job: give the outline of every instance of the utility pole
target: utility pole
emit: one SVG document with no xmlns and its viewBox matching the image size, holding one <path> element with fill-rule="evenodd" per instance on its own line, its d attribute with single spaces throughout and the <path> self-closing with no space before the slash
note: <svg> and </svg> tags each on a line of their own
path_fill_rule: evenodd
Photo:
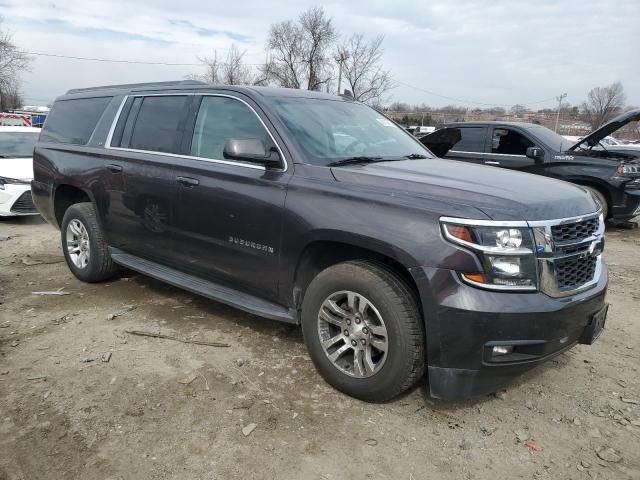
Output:
<svg viewBox="0 0 640 480">
<path fill-rule="evenodd" d="M 558 106 L 556 119 L 555 126 L 555 131 L 557 134 L 558 129 L 559 119 L 561 107 L 562 100 L 567 97 L 567 92 L 562 94 L 555 98 L 558 102 Z"/>
<path fill-rule="evenodd" d="M 340 95 L 341 93 L 341 88 L 342 74 L 343 66 L 344 62 L 348 59 L 348 56 L 345 51 L 341 50 L 338 55 L 335 59 L 338 62 L 339 66 L 339 72 L 338 83 L 337 94 Z"/>
</svg>

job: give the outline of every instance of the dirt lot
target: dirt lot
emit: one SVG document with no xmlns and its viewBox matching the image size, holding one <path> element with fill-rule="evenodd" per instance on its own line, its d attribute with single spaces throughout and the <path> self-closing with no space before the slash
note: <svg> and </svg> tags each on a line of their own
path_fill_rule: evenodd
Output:
<svg viewBox="0 0 640 480">
<path fill-rule="evenodd" d="M 349 479 L 500 479 L 505 478 L 640 479 L 640 230 L 607 232 L 607 255 L 611 271 L 610 314 L 605 332 L 593 347 L 579 346 L 529 374 L 500 394 L 455 404 L 430 401 L 424 384 L 389 404 L 371 405 L 346 397 L 324 384 L 308 360 L 299 329 L 255 317 L 134 274 L 104 284 L 82 284 L 72 276 L 63 261 L 56 230 L 34 218 L 0 221 L 0 480 L 17 479 Z M 131 329 L 163 333 L 184 338 L 229 343 L 229 349 L 126 334 Z M 61 289 L 70 295 L 46 296 L 31 293 Z M 254 423 L 256 428 L 246 436 L 242 429 Z M 110 361 L 101 361 L 110 352 Z"/>
</svg>

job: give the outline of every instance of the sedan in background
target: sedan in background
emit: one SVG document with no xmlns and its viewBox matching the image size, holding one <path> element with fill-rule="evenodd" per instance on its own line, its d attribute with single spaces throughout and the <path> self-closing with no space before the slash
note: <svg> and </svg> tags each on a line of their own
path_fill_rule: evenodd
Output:
<svg viewBox="0 0 640 480">
<path fill-rule="evenodd" d="M 31 197 L 30 182 L 33 178 L 33 167 L 32 160 L 34 145 L 39 136 L 40 129 L 31 127 L 11 126 L 0 126 L 0 217 L 27 215 L 34 215 L 38 214 Z"/>
</svg>

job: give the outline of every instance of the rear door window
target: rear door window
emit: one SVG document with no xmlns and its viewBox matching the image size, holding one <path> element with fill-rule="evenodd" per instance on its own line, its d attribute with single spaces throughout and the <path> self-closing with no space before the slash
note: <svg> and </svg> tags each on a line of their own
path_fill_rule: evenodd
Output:
<svg viewBox="0 0 640 480">
<path fill-rule="evenodd" d="M 113 97 L 96 97 L 90 98 L 63 100 L 57 101 L 49 114 L 41 133 L 40 140 L 44 142 L 67 143 L 67 144 L 84 145 L 88 142 L 100 118 Z"/>
<path fill-rule="evenodd" d="M 486 127 L 459 127 L 458 129 L 460 133 L 460 139 L 455 143 L 451 149 L 453 151 L 484 153 L 484 148 L 486 133 Z"/>
<path fill-rule="evenodd" d="M 124 121 L 121 136 L 118 146 L 124 148 L 169 153 L 180 153 L 180 143 L 184 129 L 190 97 L 183 95 L 172 95 L 170 96 L 158 96 L 138 97 L 134 99 L 126 119 L 120 117 L 119 124 Z"/>
<path fill-rule="evenodd" d="M 191 155 L 194 156 L 220 160 L 224 159 L 223 153 L 225 141 L 229 139 L 255 139 L 261 141 L 267 151 L 272 146 L 272 142 L 265 128 L 255 113 L 245 104 L 239 100 L 233 98 L 218 96 L 204 96 L 199 109 L 191 145 Z"/>
</svg>

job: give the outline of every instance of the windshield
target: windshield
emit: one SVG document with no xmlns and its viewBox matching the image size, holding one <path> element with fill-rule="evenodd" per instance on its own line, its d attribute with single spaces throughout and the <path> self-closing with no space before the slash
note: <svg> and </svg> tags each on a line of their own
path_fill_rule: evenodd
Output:
<svg viewBox="0 0 640 480">
<path fill-rule="evenodd" d="M 38 138 L 39 134 L 38 132 L 0 132 L 0 158 L 16 158 L 20 157 L 29 158 L 33 156 L 34 145 Z"/>
<path fill-rule="evenodd" d="M 569 149 L 574 143 L 569 141 L 553 131 L 541 125 L 533 125 L 528 128 L 529 132 L 536 137 L 544 144 L 549 147 L 560 152 Z"/>
<path fill-rule="evenodd" d="M 306 164 L 327 165 L 338 161 L 355 157 L 365 157 L 378 158 L 382 160 L 401 159 L 408 155 L 417 154 L 432 157 L 428 151 L 415 138 L 391 121 L 373 109 L 362 104 L 347 101 L 306 98 L 274 98 L 274 105 L 277 112 L 304 151 Z"/>
</svg>

